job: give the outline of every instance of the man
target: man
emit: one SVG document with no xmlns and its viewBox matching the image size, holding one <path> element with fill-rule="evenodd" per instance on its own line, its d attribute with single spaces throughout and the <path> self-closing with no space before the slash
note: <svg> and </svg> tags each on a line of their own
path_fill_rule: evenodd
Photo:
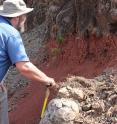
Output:
<svg viewBox="0 0 117 124">
<path fill-rule="evenodd" d="M 40 82 L 46 86 L 50 86 L 50 87 L 55 89 L 57 86 L 57 85 L 54 80 L 54 79 L 49 77 L 41 71 L 30 62 L 28 57 L 25 51 L 24 45 L 23 44 L 22 39 L 17 29 L 21 28 L 22 27 L 26 19 L 26 14 L 32 11 L 34 9 L 32 8 L 27 8 L 26 5 L 23 0 L 7 0 L 3 2 L 3 6 L 0 7 L 0 124 L 7 124 L 9 123 L 8 116 L 7 94 L 6 89 L 4 85 L 4 79 L 7 72 L 10 66 L 13 65 L 17 68 L 22 75 L 29 79 L 40 83 Z"/>
</svg>

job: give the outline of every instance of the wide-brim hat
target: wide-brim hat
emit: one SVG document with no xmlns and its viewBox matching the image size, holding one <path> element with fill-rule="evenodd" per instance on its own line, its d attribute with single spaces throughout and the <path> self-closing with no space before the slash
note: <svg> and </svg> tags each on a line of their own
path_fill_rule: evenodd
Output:
<svg viewBox="0 0 117 124">
<path fill-rule="evenodd" d="M 28 13 L 34 10 L 32 9 L 34 8 L 30 8 L 26 7 L 26 5 L 24 1 L 22 0 L 6 0 L 4 1 L 2 6 L 0 6 L 0 15 L 6 17 L 15 17 L 23 15 Z"/>
</svg>

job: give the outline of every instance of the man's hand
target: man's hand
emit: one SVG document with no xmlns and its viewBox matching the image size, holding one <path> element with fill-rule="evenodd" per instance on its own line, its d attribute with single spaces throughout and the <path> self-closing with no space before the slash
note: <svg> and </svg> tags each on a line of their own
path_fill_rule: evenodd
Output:
<svg viewBox="0 0 117 124">
<path fill-rule="evenodd" d="M 52 78 L 48 77 L 47 83 L 46 86 L 55 90 L 58 90 L 59 88 L 59 86 L 56 82 L 55 84 L 55 80 Z"/>
</svg>

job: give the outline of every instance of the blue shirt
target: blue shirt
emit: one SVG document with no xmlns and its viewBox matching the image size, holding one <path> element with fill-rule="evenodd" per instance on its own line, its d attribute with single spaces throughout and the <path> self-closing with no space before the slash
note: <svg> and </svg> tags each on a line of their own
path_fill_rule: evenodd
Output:
<svg viewBox="0 0 117 124">
<path fill-rule="evenodd" d="M 25 51 L 24 45 L 23 44 L 22 39 L 18 31 L 13 27 L 8 19 L 4 17 L 0 16 L 0 82 L 1 82 L 8 70 L 10 66 L 15 64 L 20 61 L 29 61 L 29 59 Z"/>
</svg>

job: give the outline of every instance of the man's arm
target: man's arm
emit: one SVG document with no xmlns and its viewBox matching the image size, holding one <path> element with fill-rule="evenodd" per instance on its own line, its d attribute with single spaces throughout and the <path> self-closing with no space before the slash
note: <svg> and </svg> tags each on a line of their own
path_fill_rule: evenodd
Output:
<svg viewBox="0 0 117 124">
<path fill-rule="evenodd" d="M 17 62 L 16 64 L 16 68 L 19 70 L 22 75 L 29 79 L 34 81 L 43 83 L 45 85 L 51 85 L 52 87 L 56 87 L 56 83 L 55 83 L 54 79 L 49 77 L 41 71 L 34 65 L 30 62 Z"/>
</svg>

